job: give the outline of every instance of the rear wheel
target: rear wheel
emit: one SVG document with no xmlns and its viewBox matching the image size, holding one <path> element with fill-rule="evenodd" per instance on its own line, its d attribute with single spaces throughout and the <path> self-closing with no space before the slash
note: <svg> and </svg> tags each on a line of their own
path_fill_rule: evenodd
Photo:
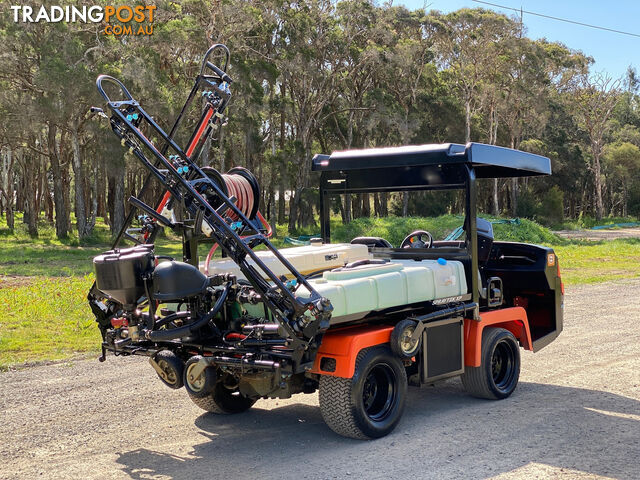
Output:
<svg viewBox="0 0 640 480">
<path fill-rule="evenodd" d="M 520 354 L 518 342 L 512 333 L 505 329 L 499 328 L 485 328 L 483 332 L 481 365 L 477 367 L 465 367 L 465 372 L 461 378 L 466 391 L 475 397 L 490 399 L 502 399 L 511 395 L 518 384 L 520 369 Z"/>
<path fill-rule="evenodd" d="M 351 379 L 325 375 L 320 377 L 319 388 L 319 399 L 322 416 L 329 427 L 338 434 L 348 437 L 359 439 L 379 438 L 388 434 L 396 427 L 403 413 L 407 389 L 407 381 L 406 372 L 402 363 L 386 346 L 363 349 L 357 357 L 354 375 Z"/>
<path fill-rule="evenodd" d="M 206 411 L 217 414 L 232 414 L 241 413 L 247 410 L 253 406 L 257 400 L 248 398 L 243 396 L 235 389 L 232 390 L 226 387 L 222 382 L 218 382 L 213 391 L 208 395 L 204 397 L 198 397 L 189 395 L 192 401 L 200 408 Z"/>
</svg>

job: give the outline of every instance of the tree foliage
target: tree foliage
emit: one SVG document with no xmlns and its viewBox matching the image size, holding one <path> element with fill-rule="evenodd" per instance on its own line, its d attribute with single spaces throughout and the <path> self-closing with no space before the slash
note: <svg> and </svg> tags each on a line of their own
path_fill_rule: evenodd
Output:
<svg viewBox="0 0 640 480">
<path fill-rule="evenodd" d="M 290 228 L 312 225 L 317 205 L 316 179 L 309 170 L 312 154 L 342 149 L 408 144 L 476 141 L 518 148 L 551 157 L 555 175 L 550 178 L 480 183 L 480 205 L 486 212 L 522 214 L 551 222 L 582 215 L 626 214 L 640 211 L 640 183 L 631 172 L 639 166 L 640 120 L 637 73 L 631 68 L 622 84 L 589 72 L 590 58 L 559 43 L 530 39 L 517 19 L 483 9 L 462 9 L 448 14 L 376 3 L 369 0 L 308 0 L 297 2 L 281 0 L 189 0 L 181 2 L 158 1 L 153 36 L 105 36 L 100 25 L 76 23 L 13 23 L 8 15 L 0 17 L 0 209 L 11 227 L 15 211 L 22 211 L 30 232 L 37 236 L 38 220 L 54 222 L 58 236 L 77 235 L 82 239 L 91 236 L 97 217 L 103 217 L 115 232 L 125 217 L 125 198 L 139 189 L 146 173 L 118 144 L 105 126 L 88 113 L 90 106 L 101 104 L 94 84 L 97 74 L 106 73 L 120 78 L 167 130 L 182 106 L 204 50 L 213 42 L 225 42 L 232 52 L 233 99 L 228 112 L 230 120 L 206 150 L 200 161 L 223 171 L 240 164 L 257 174 L 262 188 L 262 209 L 272 222 L 288 222 Z M 456 194 L 436 199 L 428 195 L 395 196 L 379 194 L 348 196 L 334 205 L 345 221 L 370 216 L 458 213 L 462 206 Z M 183 145 L 190 134 L 185 128 L 175 136 Z M 200 116 L 196 109 L 187 116 L 191 124 Z"/>
</svg>

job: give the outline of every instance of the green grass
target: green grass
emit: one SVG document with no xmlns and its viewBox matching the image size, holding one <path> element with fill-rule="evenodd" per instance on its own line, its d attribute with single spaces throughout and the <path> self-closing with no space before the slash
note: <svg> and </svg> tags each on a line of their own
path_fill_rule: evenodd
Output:
<svg viewBox="0 0 640 480">
<path fill-rule="evenodd" d="M 9 230 L 5 220 L 0 221 L 0 275 L 35 276 L 66 277 L 87 275 L 93 271 L 91 259 L 96 255 L 110 248 L 111 238 L 108 226 L 103 222 L 98 222 L 93 235 L 80 245 L 75 235 L 63 240 L 56 239 L 54 227 L 43 222 L 39 226 L 39 235 L 35 237 L 30 237 L 22 220 L 21 214 L 18 214 L 15 222 L 16 228 Z M 157 252 L 163 255 L 181 256 L 181 246 L 177 238 L 161 238 L 157 245 Z"/>
<path fill-rule="evenodd" d="M 86 301 L 86 294 L 93 281 L 92 275 L 67 278 L 54 278 L 42 277 L 34 278 L 24 284 L 18 283 L 0 290 L 0 309 L 4 312 L 0 321 L 0 370 L 17 363 L 64 359 L 81 353 L 98 352 L 100 344 L 100 335 Z"/>
<path fill-rule="evenodd" d="M 93 281 L 91 258 L 110 247 L 110 236 L 108 228 L 103 222 L 97 226 L 95 235 L 82 245 L 75 239 L 56 240 L 54 228 L 43 223 L 37 238 L 29 237 L 24 226 L 17 218 L 15 230 L 9 231 L 0 221 L 0 306 L 4 313 L 0 323 L 0 370 L 23 363 L 66 359 L 81 354 L 98 354 L 101 338 L 86 300 L 86 294 Z M 552 245 L 559 256 L 564 283 L 569 285 L 593 283 L 640 276 L 640 240 L 634 239 L 595 242 L 569 241 L 558 237 L 549 230 L 529 220 L 522 220 L 519 225 L 503 224 L 494 225 L 496 239 Z M 358 219 L 347 225 L 341 225 L 338 218 L 332 218 L 332 238 L 334 242 L 349 241 L 356 236 L 379 236 L 398 246 L 406 234 L 417 229 L 427 229 L 437 239 L 441 239 L 460 225 L 463 219 L 459 216 L 447 215 L 435 218 L 410 218 Z M 160 240 L 157 252 L 181 258 L 181 245 L 175 237 Z M 279 225 L 275 244 L 280 247 L 287 232 L 286 226 Z M 291 235 L 319 233 L 318 227 L 297 231 Z"/>
<path fill-rule="evenodd" d="M 564 246 L 553 246 L 560 261 L 561 272 L 564 283 L 568 285 L 587 284 L 597 283 L 640 276 L 640 239 L 618 239 L 609 241 L 591 242 L 575 242 Z"/>
</svg>

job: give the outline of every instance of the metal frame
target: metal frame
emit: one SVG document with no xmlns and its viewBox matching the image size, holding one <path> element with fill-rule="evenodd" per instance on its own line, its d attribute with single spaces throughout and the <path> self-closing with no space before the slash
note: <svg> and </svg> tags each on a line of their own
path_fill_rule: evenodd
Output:
<svg viewBox="0 0 640 480">
<path fill-rule="evenodd" d="M 477 178 L 511 177 L 551 175 L 551 166 L 548 158 L 526 152 L 472 142 L 466 145 L 454 144 L 442 144 L 381 148 L 336 152 L 330 155 L 316 155 L 313 159 L 312 170 L 320 173 L 320 189 L 321 235 L 324 243 L 330 243 L 330 197 L 346 194 L 459 189 L 465 191 L 465 228 L 468 240 L 464 249 L 440 248 L 433 254 L 434 258 L 446 254 L 450 258 L 462 258 L 469 261 L 471 268 L 467 280 L 471 287 L 472 301 L 477 304 L 479 300 L 478 269 L 477 210 Z M 397 249 L 372 248 L 373 256 L 404 255 L 415 255 L 414 251 L 407 253 Z M 421 258 L 428 258 L 432 252 L 420 251 Z M 478 318 L 477 308 L 474 317 Z M 461 256 L 461 250 L 467 254 Z"/>
<path fill-rule="evenodd" d="M 199 141 L 211 132 L 215 122 L 220 119 L 231 94 L 226 86 L 233 81 L 224 71 L 211 63 L 208 58 L 216 49 L 223 49 L 228 56 L 228 50 L 223 45 L 213 45 L 204 56 L 200 73 L 184 106 L 168 135 L 139 104 L 120 81 L 107 75 L 100 75 L 96 82 L 98 90 L 105 99 L 111 114 L 111 127 L 123 144 L 150 172 L 144 183 L 140 195 L 149 187 L 151 177 L 157 179 L 175 201 L 179 202 L 192 218 L 188 222 L 176 223 L 167 220 L 155 210 L 134 196 L 129 199 L 133 207 L 114 243 L 116 248 L 123 238 L 138 241 L 126 233 L 133 218 L 135 209 L 141 209 L 151 218 L 147 223 L 152 226 L 157 222 L 183 234 L 184 260 L 197 264 L 197 243 L 206 238 L 201 231 L 202 222 L 206 222 L 211 229 L 210 240 L 218 243 L 224 253 L 236 263 L 291 341 L 294 362 L 299 363 L 306 351 L 317 349 L 322 333 L 328 328 L 331 308 L 329 302 L 318 294 L 312 286 L 235 205 L 235 198 L 230 198 L 195 162 L 199 153 L 196 148 Z M 216 91 L 218 101 L 207 104 L 189 143 L 188 154 L 174 141 L 173 137 L 189 104 L 203 85 Z M 295 279 L 295 284 L 286 283 L 269 269 L 252 249 L 263 244 Z M 115 84 L 125 99 L 114 101 L 108 96 L 103 87 L 105 83 Z M 205 189 L 215 194 L 222 204 L 215 208 L 203 197 Z M 222 216 L 229 209 L 238 217 L 230 226 Z M 302 284 L 310 294 L 308 298 L 299 298 L 294 293 Z M 153 243 L 157 230 L 152 229 L 151 233 L 142 243 Z M 159 138 L 164 146 L 160 149 L 148 137 Z M 187 166 L 187 173 L 178 171 L 178 166 Z M 141 131 L 145 126 L 151 133 L 146 135 Z M 304 317 L 309 310 L 312 314 L 312 318 Z M 204 74 L 210 70 L 214 74 Z"/>
</svg>

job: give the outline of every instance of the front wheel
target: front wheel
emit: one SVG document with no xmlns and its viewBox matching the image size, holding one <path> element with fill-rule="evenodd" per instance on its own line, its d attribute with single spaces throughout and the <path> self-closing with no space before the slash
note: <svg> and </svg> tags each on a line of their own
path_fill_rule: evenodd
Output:
<svg viewBox="0 0 640 480">
<path fill-rule="evenodd" d="M 481 365 L 477 367 L 466 367 L 461 379 L 466 391 L 475 397 L 489 399 L 502 399 L 511 395 L 518 384 L 520 369 L 520 354 L 518 342 L 511 332 L 502 328 L 485 328 L 483 332 L 482 343 Z"/>
<path fill-rule="evenodd" d="M 325 375 L 321 376 L 319 384 L 319 402 L 323 419 L 332 430 L 341 435 L 358 439 L 369 439 L 382 437 L 388 434 L 396 427 L 403 413 L 407 390 L 407 378 L 405 369 L 401 361 L 385 346 L 363 349 L 358 355 L 353 378 L 344 378 Z"/>
</svg>

